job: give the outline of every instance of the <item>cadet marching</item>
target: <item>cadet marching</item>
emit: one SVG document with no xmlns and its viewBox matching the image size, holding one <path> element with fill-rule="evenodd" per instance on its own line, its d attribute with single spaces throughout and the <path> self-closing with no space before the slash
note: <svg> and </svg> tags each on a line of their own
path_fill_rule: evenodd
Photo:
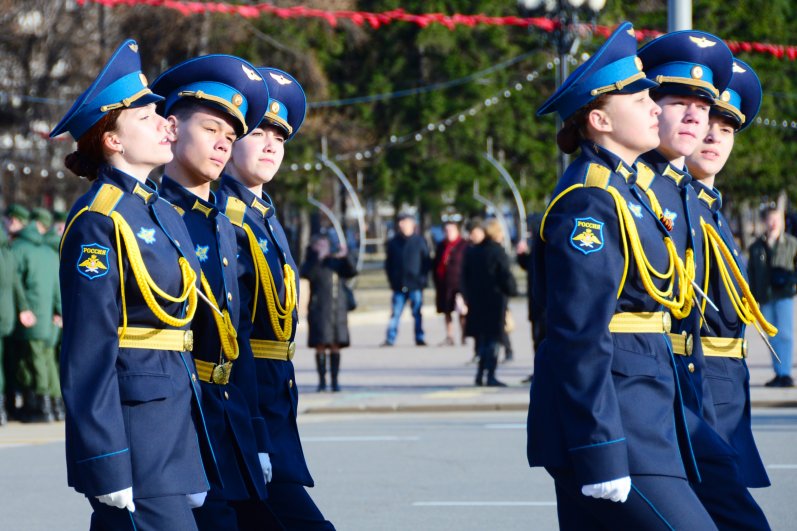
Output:
<svg viewBox="0 0 797 531">
<path fill-rule="evenodd" d="M 231 55 L 206 55 L 173 66 L 150 84 L 141 71 L 139 44 L 127 39 L 49 135 L 71 134 L 78 147 L 65 161 L 69 169 L 93 183 L 64 218 L 61 237 L 47 211 L 10 207 L 5 217 L 15 220 L 12 251 L 0 240 L 0 286 L 14 297 L 0 311 L 0 333 L 14 340 L 14 359 L 5 358 L 6 374 L 19 374 L 11 394 L 22 393 L 28 420 L 65 419 L 68 483 L 92 505 L 91 530 L 334 529 L 306 491 L 315 484 L 305 461 L 296 421 L 298 395 L 293 364 L 299 293 L 298 272 L 273 200 L 264 189 L 280 169 L 286 144 L 299 132 L 306 114 L 306 97 L 298 79 L 275 67 L 258 67 Z M 639 50 L 631 23 L 625 23 L 539 108 L 538 115 L 557 112 L 565 124 L 555 140 L 562 151 L 579 154 L 558 182 L 535 239 L 532 296 L 546 307 L 546 334 L 536 355 L 527 427 L 529 465 L 544 467 L 555 483 L 560 529 L 769 529 L 767 519 L 747 489 L 770 485 L 751 432 L 745 326 L 773 336 L 777 330 L 760 313 L 723 213 L 717 177 L 730 154 L 735 137 L 756 118 L 762 87 L 752 68 L 734 57 L 720 37 L 694 30 L 664 34 Z M 21 271 L 38 290 L 33 298 L 13 270 Z M 166 167 L 160 186 L 148 178 L 160 165 Z M 51 275 L 60 258 L 60 278 Z M 60 343 L 60 379 L 55 353 Z M 0 397 L 0 425 L 6 418 Z"/>
</svg>

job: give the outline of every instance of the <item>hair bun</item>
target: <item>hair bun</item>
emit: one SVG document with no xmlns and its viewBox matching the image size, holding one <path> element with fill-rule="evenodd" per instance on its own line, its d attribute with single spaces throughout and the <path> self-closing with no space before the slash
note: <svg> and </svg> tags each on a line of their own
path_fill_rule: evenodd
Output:
<svg viewBox="0 0 797 531">
<path fill-rule="evenodd" d="M 65 157 L 65 166 L 76 175 L 80 177 L 84 177 L 90 180 L 93 180 L 97 178 L 99 168 L 99 164 L 91 158 L 78 151 L 74 151 Z"/>
</svg>

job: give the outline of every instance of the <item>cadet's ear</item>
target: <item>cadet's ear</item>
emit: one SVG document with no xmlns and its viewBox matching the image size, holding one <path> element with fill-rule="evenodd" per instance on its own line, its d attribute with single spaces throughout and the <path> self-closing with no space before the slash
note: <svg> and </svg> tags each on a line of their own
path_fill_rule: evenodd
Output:
<svg viewBox="0 0 797 531">
<path fill-rule="evenodd" d="M 167 128 L 168 137 L 170 142 L 175 142 L 178 137 L 178 133 L 179 119 L 174 115 L 169 115 L 166 119 L 168 123 Z"/>
<path fill-rule="evenodd" d="M 103 148 L 107 155 L 112 155 L 117 153 L 124 154 L 124 148 L 121 143 L 119 136 L 115 132 L 109 131 L 103 134 L 102 140 L 102 144 Z"/>
<path fill-rule="evenodd" d="M 587 122 L 589 126 L 598 132 L 603 133 L 610 133 L 613 129 L 610 118 L 604 110 L 600 109 L 592 109 L 587 116 Z"/>
</svg>

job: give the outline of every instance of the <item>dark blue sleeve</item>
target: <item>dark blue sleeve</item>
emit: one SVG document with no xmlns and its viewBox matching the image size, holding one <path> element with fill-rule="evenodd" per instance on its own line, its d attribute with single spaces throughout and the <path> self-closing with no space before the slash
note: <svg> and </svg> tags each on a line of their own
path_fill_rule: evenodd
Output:
<svg viewBox="0 0 797 531">
<path fill-rule="evenodd" d="M 614 349 L 609 323 L 616 309 L 618 292 L 624 269 L 624 259 L 614 201 L 603 189 L 583 188 L 569 192 L 547 214 L 544 229 L 544 270 L 547 300 L 547 354 L 553 369 L 557 401 L 549 406 L 556 408 L 560 417 L 568 452 L 578 480 L 583 484 L 592 484 L 629 475 L 626 442 L 611 371 Z M 602 224 L 600 230 L 593 230 L 599 241 L 587 246 L 578 237 L 584 230 L 579 220 L 595 225 Z"/>
<path fill-rule="evenodd" d="M 112 220 L 100 214 L 85 212 L 74 222 L 65 236 L 61 256 L 60 273 L 63 326 L 60 372 L 63 397 L 66 408 L 66 442 L 70 485 L 88 496 L 96 496 L 121 490 L 132 486 L 131 462 L 118 385 L 116 366 L 118 354 L 119 299 L 119 278 Z M 105 274 L 85 275 L 79 269 L 79 262 L 84 255 L 82 246 L 87 246 L 107 249 L 107 260 L 99 260 L 105 268 Z"/>
</svg>

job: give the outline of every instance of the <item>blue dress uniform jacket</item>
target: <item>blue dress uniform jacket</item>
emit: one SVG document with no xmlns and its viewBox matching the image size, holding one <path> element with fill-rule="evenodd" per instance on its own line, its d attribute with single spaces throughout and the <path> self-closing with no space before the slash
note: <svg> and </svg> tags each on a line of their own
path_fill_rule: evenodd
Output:
<svg viewBox="0 0 797 531">
<path fill-rule="evenodd" d="M 248 225 L 258 242 L 258 251 L 263 253 L 273 277 L 280 301 L 285 301 L 285 289 L 283 275 L 283 265 L 287 264 L 298 278 L 297 266 L 290 252 L 285 234 L 275 214 L 275 209 L 267 195 L 258 198 L 244 186 L 230 176 L 223 175 L 217 197 L 218 207 L 232 219 L 237 237 L 241 312 L 241 326 L 240 334 L 254 340 L 277 340 L 263 293 L 258 294 L 254 323 L 252 317 L 255 293 L 260 290 L 256 278 L 256 267 L 247 235 L 242 224 Z M 292 361 L 256 358 L 255 362 L 258 381 L 258 393 L 259 405 L 268 429 L 271 447 L 269 452 L 273 468 L 273 483 L 295 483 L 310 487 L 314 485 L 304 457 L 297 424 L 298 390 L 295 384 L 295 373 Z M 230 211 L 229 205 L 230 199 L 242 201 L 246 207 L 239 224 Z M 288 340 L 293 344 L 298 313 L 295 308 L 292 313 L 293 326 Z M 298 299 L 298 282 L 296 286 Z"/>
<path fill-rule="evenodd" d="M 701 331 L 701 315 L 696 302 L 703 302 L 697 294 L 690 314 L 682 320 L 673 320 L 673 333 L 686 337 L 687 352 L 676 352 L 675 361 L 679 379 L 679 389 L 685 408 L 686 429 L 690 435 L 690 442 L 693 451 L 698 460 L 698 470 L 690 471 L 689 478 L 692 482 L 701 482 L 700 459 L 734 458 L 735 452 L 718 434 L 713 427 L 715 419 L 714 404 L 711 398 L 711 390 L 704 376 L 706 366 L 700 339 Z M 696 192 L 690 185 L 692 179 L 688 172 L 675 168 L 658 152 L 654 150 L 642 156 L 637 163 L 639 177 L 635 186 L 655 196 L 661 210 L 660 215 L 670 221 L 671 234 L 679 255 L 685 262 L 687 249 L 692 249 L 695 265 L 695 279 L 701 279 L 705 275 L 704 242 L 697 218 L 700 207 Z"/>
<path fill-rule="evenodd" d="M 541 237 L 535 250 L 537 257 L 533 296 L 545 306 L 548 331 L 535 358 L 535 377 L 532 385 L 528 423 L 528 458 L 530 465 L 571 471 L 579 485 L 593 484 L 634 474 L 686 477 L 685 466 L 695 468 L 687 438 L 677 435 L 683 414 L 670 344 L 665 333 L 613 333 L 608 329 L 613 315 L 623 312 L 661 312 L 662 306 L 646 293 L 634 260 L 624 254 L 617 206 L 606 188 L 615 187 L 633 215 L 644 250 L 651 265 L 659 271 L 667 271 L 670 259 L 662 237 L 666 231 L 650 210 L 645 197 L 632 187 L 636 175 L 618 157 L 593 143 L 583 143 L 580 156 L 563 174 L 540 230 Z M 652 277 L 660 290 L 665 282 Z"/>
<path fill-rule="evenodd" d="M 250 409 L 245 395 L 240 388 L 240 384 L 247 384 L 254 388 L 250 392 L 256 392 L 256 382 L 254 378 L 254 360 L 248 344 L 240 345 L 238 358 L 228 361 L 222 350 L 220 336 L 213 309 L 204 301 L 200 302 L 191 325 L 194 335 L 194 349 L 192 353 L 198 364 L 221 364 L 232 361 L 232 374 L 242 371 L 248 372 L 252 379 L 241 378 L 226 384 L 205 382 L 202 371 L 198 372 L 202 391 L 202 403 L 209 434 L 221 475 L 221 483 L 212 482 L 209 499 L 242 500 L 253 498 L 266 499 L 265 482 L 259 462 L 256 429 L 266 429 L 262 417 Z M 236 260 L 237 246 L 232 223 L 211 203 L 200 198 L 164 175 L 161 188 L 162 197 L 171 202 L 182 216 L 193 242 L 193 250 L 212 294 L 207 297 L 216 302 L 218 310 L 228 310 L 233 328 L 239 329 L 239 303 Z"/>
<path fill-rule="evenodd" d="M 191 238 L 175 208 L 158 196 L 157 190 L 116 169 L 104 165 L 89 191 L 73 207 L 62 243 L 60 275 L 64 323 L 61 356 L 61 382 L 66 410 L 66 448 L 68 483 L 79 492 L 91 497 L 132 487 L 135 498 L 149 498 L 206 491 L 210 485 L 203 469 L 200 446 L 204 450 L 208 475 L 217 476 L 199 404 L 199 389 L 191 379 L 196 370 L 189 353 L 157 348 L 120 348 L 120 330 L 125 318 L 128 332 L 135 327 L 161 329 L 186 328 L 165 325 L 148 306 L 136 281 L 126 242 L 120 263 L 120 249 L 110 211 L 120 215 L 131 227 L 146 270 L 156 285 L 175 298 L 186 288 L 177 260 L 183 256 L 194 273 L 201 269 L 190 247 Z M 182 317 L 186 311 L 184 303 L 168 302 L 156 295 L 156 300 L 169 316 Z M 105 191 L 115 191 L 119 195 L 107 195 Z"/>
<path fill-rule="evenodd" d="M 658 151 L 652 151 L 640 157 L 637 166 L 639 175 L 636 186 L 646 193 L 652 193 L 660 205 L 661 213 L 671 229 L 670 233 L 680 257 L 686 262 L 686 249 L 692 249 L 695 267 L 695 279 L 702 278 L 704 270 L 703 254 L 704 250 L 702 234 L 695 222 L 698 206 L 697 195 L 689 184 L 693 180 L 688 173 L 673 167 Z M 704 417 L 710 421 L 714 418 L 713 408 L 710 400 L 704 400 L 704 394 L 709 393 L 703 377 L 705 365 L 699 340 L 700 332 L 700 314 L 694 306 L 692 312 L 685 319 L 673 319 L 673 334 L 686 335 L 689 353 L 681 353 L 675 356 L 685 406 L 698 416 L 692 422 L 699 422 L 700 417 Z M 646 172 L 641 165 L 652 170 Z M 708 402 L 708 407 L 704 407 L 704 402 Z M 696 300 L 701 301 L 699 294 Z"/>
<path fill-rule="evenodd" d="M 737 461 L 744 484 L 748 487 L 765 487 L 771 484 L 756 446 L 751 427 L 751 409 L 749 389 L 749 371 L 744 358 L 706 356 L 706 380 L 711 390 L 716 417 L 715 426 L 717 431 L 738 453 Z M 719 274 L 716 261 L 717 257 L 712 253 L 710 257 L 707 285 L 702 277 L 698 277 L 698 282 L 720 309 L 719 313 L 709 307 L 705 307 L 705 316 L 714 337 L 744 339 L 745 325 L 739 318 Z M 746 276 L 746 268 L 741 259 L 741 252 L 734 239 L 728 223 L 721 212 L 722 199 L 719 192 L 693 180 L 692 185 L 699 199 L 698 221 L 713 226 L 733 256 L 740 271 Z M 734 282 L 735 289 L 741 294 L 739 286 Z"/>
</svg>

